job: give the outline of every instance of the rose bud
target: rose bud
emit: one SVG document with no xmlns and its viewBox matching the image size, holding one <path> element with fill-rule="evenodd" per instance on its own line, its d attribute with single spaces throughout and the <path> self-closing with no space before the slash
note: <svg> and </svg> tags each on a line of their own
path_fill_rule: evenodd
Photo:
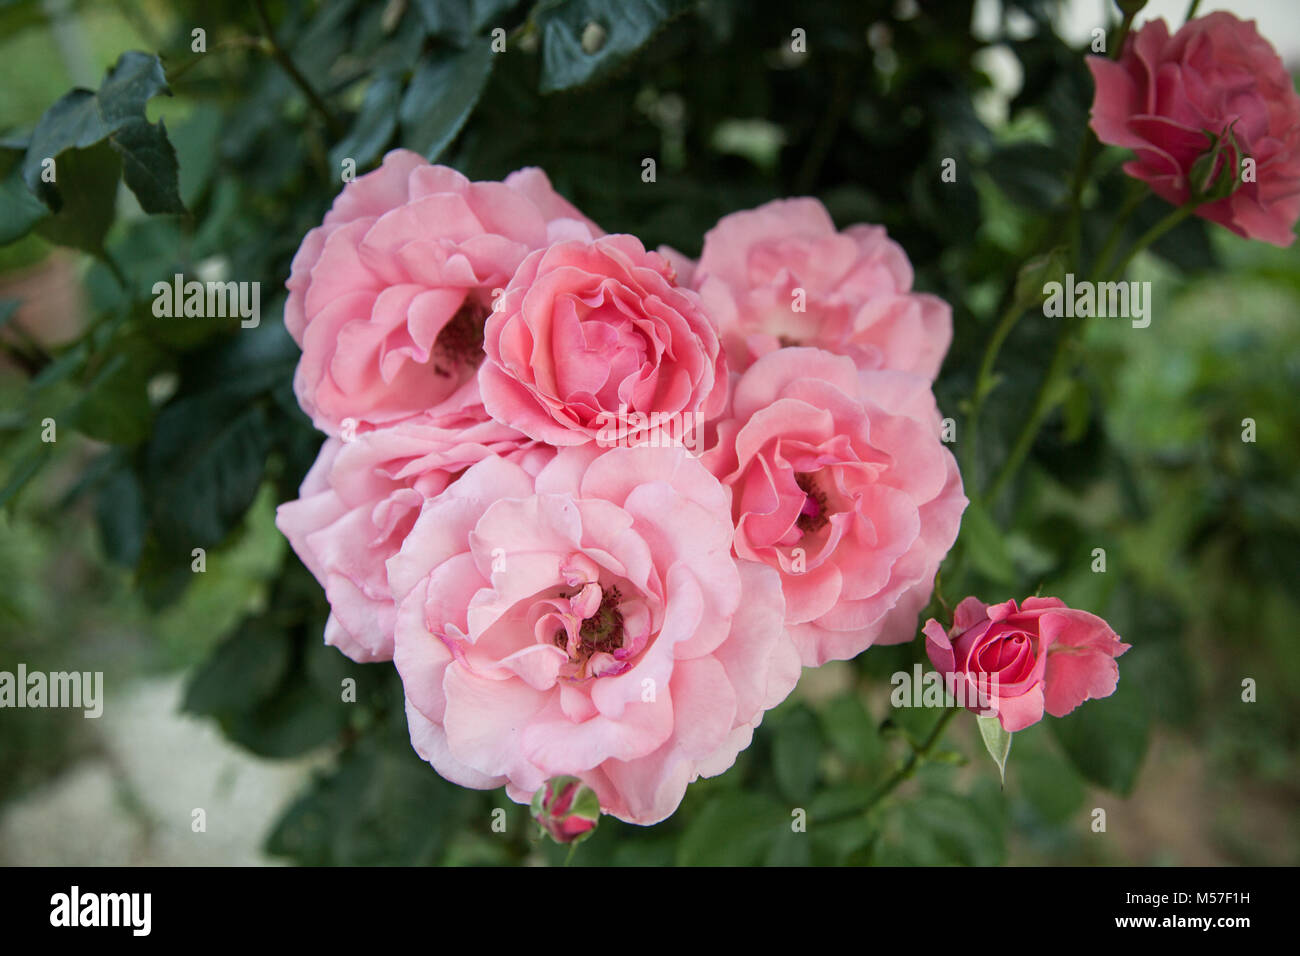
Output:
<svg viewBox="0 0 1300 956">
<path fill-rule="evenodd" d="M 594 832 L 600 817 L 599 799 L 594 791 L 575 776 L 561 776 L 550 779 L 533 794 L 530 807 L 532 815 L 541 828 L 557 843 L 572 843 L 581 841 Z"/>
</svg>

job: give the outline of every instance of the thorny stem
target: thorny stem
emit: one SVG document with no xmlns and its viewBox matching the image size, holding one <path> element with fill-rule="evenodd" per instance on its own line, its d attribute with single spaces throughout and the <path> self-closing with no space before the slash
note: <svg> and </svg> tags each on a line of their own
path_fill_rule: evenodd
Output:
<svg viewBox="0 0 1300 956">
<path fill-rule="evenodd" d="M 949 723 L 962 708 L 954 706 L 947 708 L 920 746 L 914 746 L 906 761 L 874 793 L 862 811 L 864 816 L 870 813 L 874 808 L 900 785 L 915 774 L 921 762 L 931 754 L 941 738 Z"/>
<path fill-rule="evenodd" d="M 953 706 L 946 709 L 924 740 L 919 744 L 914 744 L 905 761 L 874 791 L 865 804 L 844 814 L 817 819 L 816 823 L 825 825 L 852 818 L 865 820 L 892 792 L 913 776 L 939 743 L 949 723 L 964 708 Z"/>
<path fill-rule="evenodd" d="M 963 458 L 967 468 L 966 480 L 975 488 L 976 476 L 973 470 L 980 415 L 986 398 L 993 388 L 996 362 L 1004 343 L 1021 317 L 1027 311 L 1024 302 L 1014 300 L 1000 318 L 986 347 L 974 387 L 968 419 L 966 441 L 972 448 Z M 1100 147 L 1099 139 L 1088 130 L 1084 130 L 1070 187 L 1068 215 L 1065 224 L 1073 259 L 1077 261 L 1081 248 L 1080 223 L 1083 195 L 1092 166 Z M 1034 431 L 1027 440 L 1030 444 L 1037 431 L 1036 418 L 1047 415 L 1039 407 L 1051 394 L 1057 385 L 1050 371 L 1039 393 L 1035 408 L 1021 435 L 987 495 L 980 496 L 977 489 L 975 496 L 993 500 L 1019 465 L 1018 461 L 1008 468 L 1017 457 L 1023 457 L 1029 448 L 1019 449 L 1031 425 Z M 1110 45 L 1111 56 L 1119 56 L 1130 29 L 1135 14 L 1125 14 Z M 1126 207 L 1121 213 L 1104 252 L 1105 257 L 1109 257 L 1113 243 L 1118 237 L 1122 221 L 1126 219 L 1133 209 Z M 1063 365 L 1067 346 L 1064 338 L 1058 345 L 1052 368 Z"/>
<path fill-rule="evenodd" d="M 210 52 L 214 53 L 231 48 L 253 48 L 262 49 L 269 53 L 271 49 L 265 37 L 243 36 L 236 36 L 221 41 L 214 45 Z M 167 78 L 170 83 L 177 81 L 199 63 L 203 61 L 208 53 L 199 53 L 167 73 Z"/>
<path fill-rule="evenodd" d="M 1069 369 L 1070 348 L 1081 323 L 1076 319 L 1069 319 L 1062 327 L 1052 361 L 1037 393 L 1033 408 L 1007 458 L 988 492 L 987 499 L 991 502 L 996 500 L 1024 461 L 1043 424 L 1060 399 L 1060 382 Z M 1194 212 L 1198 203 L 1190 202 L 1176 208 L 1152 226 L 1136 240 L 1116 266 L 1108 272 L 1101 281 L 1111 281 L 1122 275 L 1136 255 Z"/>
</svg>

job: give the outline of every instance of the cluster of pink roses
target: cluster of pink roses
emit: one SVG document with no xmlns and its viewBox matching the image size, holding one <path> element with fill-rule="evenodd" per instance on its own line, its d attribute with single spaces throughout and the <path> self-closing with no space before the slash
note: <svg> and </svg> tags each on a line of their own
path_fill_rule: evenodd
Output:
<svg viewBox="0 0 1300 956">
<path fill-rule="evenodd" d="M 648 825 L 673 813 L 691 780 L 725 771 L 806 668 L 912 638 L 967 503 L 955 460 L 943 444 L 932 386 L 953 334 L 950 307 L 913 289 L 910 260 L 876 225 L 838 230 L 817 200 L 792 198 L 724 217 L 706 236 L 698 263 L 671 250 L 649 251 L 632 235 L 609 235 L 558 194 L 540 169 L 522 169 L 500 182 L 477 182 L 400 149 L 346 188 L 294 257 L 284 321 L 303 352 L 294 383 L 301 406 L 328 437 L 296 500 L 280 506 L 278 525 L 325 589 L 331 608 L 325 639 L 357 662 L 392 660 L 403 680 L 412 745 L 444 778 L 471 788 L 497 788 L 553 817 L 582 802 L 587 816 L 552 829 L 570 839 L 591 829 L 590 791 L 603 812 Z M 1216 13 L 1170 37 L 1161 21 L 1132 36 L 1119 62 L 1095 60 L 1094 128 L 1102 139 L 1138 151 L 1128 171 L 1177 204 L 1192 196 L 1191 165 L 1228 132 L 1257 162 L 1258 178 L 1198 211 L 1242 233 L 1286 244 L 1300 207 L 1299 99 L 1250 26 Z M 932 619 L 924 628 L 931 662 L 955 683 L 970 682 L 1009 732 L 1114 691 L 1124 645 L 1103 620 L 1048 597 L 988 606 L 970 597 L 957 608 L 951 632 Z"/>
<path fill-rule="evenodd" d="M 631 822 L 653 823 L 675 810 L 689 781 L 730 767 L 767 710 L 788 696 L 804 667 L 854 656 L 872 644 L 909 641 L 966 503 L 956 463 L 943 444 L 931 383 L 951 339 L 951 312 L 941 299 L 913 292 L 908 257 L 875 226 L 839 231 L 814 199 L 781 201 L 724 218 L 708 235 L 698 264 L 670 250 L 648 251 L 631 235 L 608 235 L 557 194 L 539 170 L 523 169 L 500 182 L 476 182 L 397 150 L 377 170 L 350 183 L 293 260 L 285 322 L 304 352 L 294 383 L 302 406 L 329 436 L 297 499 L 280 507 L 278 524 L 325 589 L 332 608 L 325 639 L 357 661 L 393 660 L 403 680 L 413 745 L 445 778 L 469 787 L 502 787 L 523 802 L 554 778 L 577 777 L 598 795 L 601 808 Z"/>
</svg>

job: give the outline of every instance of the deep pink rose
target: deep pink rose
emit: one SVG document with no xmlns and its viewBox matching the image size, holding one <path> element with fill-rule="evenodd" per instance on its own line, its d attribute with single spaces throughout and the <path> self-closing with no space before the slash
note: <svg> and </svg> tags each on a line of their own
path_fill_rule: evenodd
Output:
<svg viewBox="0 0 1300 956">
<path fill-rule="evenodd" d="M 388 570 L 398 604 L 395 661 L 405 688 L 412 744 L 443 777 L 462 786 L 484 789 L 503 786 L 521 803 L 552 777 L 574 775 L 596 791 L 602 809 L 627 821 L 650 825 L 671 814 L 694 778 L 722 773 L 748 743 L 764 712 L 788 695 L 799 675 L 799 660 L 781 625 L 784 611 L 778 580 L 769 568 L 733 559 L 726 491 L 685 448 L 602 448 L 590 443 L 563 449 L 535 478 L 520 466 L 495 457 L 478 462 L 440 496 L 429 501 Z"/>
<path fill-rule="evenodd" d="M 917 616 L 929 599 L 936 570 L 955 539 L 966 502 L 955 460 L 939 440 L 940 421 L 928 379 L 904 372 L 860 371 L 849 358 L 813 348 L 786 348 L 762 356 L 738 380 L 730 416 L 717 423 L 718 441 L 701 459 L 730 489 L 736 556 L 778 569 L 786 603 L 786 620 L 805 667 L 854 656 L 874 643 L 899 643 L 915 637 Z"/>
<path fill-rule="evenodd" d="M 302 485 L 299 499 L 279 505 L 276 522 L 303 562 L 324 588 L 331 607 L 324 639 L 358 663 L 392 659 L 395 609 L 384 563 L 397 552 L 426 500 L 442 492 L 464 469 L 491 454 L 509 458 L 535 473 L 553 453 L 508 427 L 487 418 L 480 405 L 474 403 L 436 418 L 422 415 L 388 427 L 327 440 Z M 474 392 L 472 381 L 464 386 L 457 397 Z"/>
<path fill-rule="evenodd" d="M 881 226 L 856 225 L 838 233 L 826 209 L 814 198 L 777 200 L 722 218 L 705 237 L 702 255 L 689 280 L 719 325 L 729 363 L 735 371 L 744 371 L 756 358 L 783 346 L 810 346 L 851 357 L 862 369 L 897 369 L 935 379 L 952 338 L 952 309 L 939 297 L 911 291 L 914 273 L 906 255 Z"/>
<path fill-rule="evenodd" d="M 952 630 L 946 634 L 940 622 L 930 619 L 924 627 L 927 653 L 934 667 L 949 680 L 961 682 L 962 703 L 973 711 L 994 710 L 1004 729 L 1013 733 L 1041 720 L 1044 710 L 1056 717 L 1063 717 L 1087 699 L 1106 697 L 1114 692 L 1119 678 L 1116 658 L 1129 649 L 1104 620 L 1088 612 L 1069 608 L 1058 598 L 1028 597 L 1018 607 L 1015 601 L 989 606 L 970 596 L 957 606 Z"/>
<path fill-rule="evenodd" d="M 633 235 L 612 235 L 589 242 L 568 240 L 531 254 L 520 266 L 486 324 L 484 346 L 488 360 L 480 368 L 479 381 L 484 404 L 492 416 L 538 439 L 558 446 L 603 440 L 601 431 L 632 415 L 690 417 L 715 415 L 726 401 L 726 369 L 715 327 L 694 292 L 677 286 L 673 269 L 661 254 L 646 251 Z M 635 443 L 638 425 L 627 443 Z"/>
<path fill-rule="evenodd" d="M 1135 150 L 1136 158 L 1125 164 L 1124 172 L 1148 184 L 1157 195 L 1178 206 L 1189 200 L 1192 164 L 1211 148 L 1210 134 L 1221 135 L 1230 127 L 1242 154 L 1225 153 L 1229 167 L 1223 174 L 1243 181 L 1230 196 L 1201 205 L 1195 213 L 1245 236 L 1288 247 L 1294 239 L 1293 227 L 1300 214 L 1300 96 L 1274 48 L 1258 34 L 1254 21 L 1242 21 L 1227 12 L 1215 12 L 1188 22 L 1171 37 L 1163 20 L 1151 21 L 1129 36 L 1118 62 L 1095 56 L 1087 60 L 1097 86 L 1090 124 L 1102 142 Z M 1255 181 L 1244 181 L 1242 157 L 1254 159 Z"/>
<path fill-rule="evenodd" d="M 345 419 L 353 418 L 359 430 L 432 410 L 473 376 L 482 358 L 482 327 L 495 289 L 504 287 L 525 255 L 558 239 L 599 235 L 599 230 L 553 191 L 541 170 L 525 168 L 503 182 L 471 182 L 451 168 L 431 165 L 416 153 L 397 149 L 386 156 L 381 167 L 345 185 L 321 225 L 308 233 L 293 261 L 285 310 L 285 325 L 304 351 L 294 381 L 299 402 L 320 429 L 338 437 Z"/>
</svg>

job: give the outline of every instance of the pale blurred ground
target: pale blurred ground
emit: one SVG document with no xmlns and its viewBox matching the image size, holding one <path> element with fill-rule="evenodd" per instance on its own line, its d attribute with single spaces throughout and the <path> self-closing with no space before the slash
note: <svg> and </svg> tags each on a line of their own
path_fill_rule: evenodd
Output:
<svg viewBox="0 0 1300 956">
<path fill-rule="evenodd" d="M 108 700 L 101 718 L 87 720 L 95 751 L 43 786 L 7 804 L 0 819 L 0 865 L 254 865 L 270 862 L 260 850 L 267 833 L 291 798 L 302 788 L 316 760 L 273 761 L 256 758 L 226 742 L 214 724 L 179 713 L 182 677 L 142 678 Z M 206 832 L 193 832 L 194 809 L 205 810 Z"/>
</svg>

